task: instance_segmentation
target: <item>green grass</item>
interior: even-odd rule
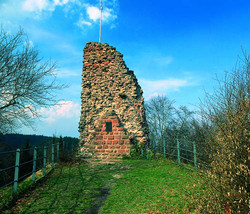
[[[32,180],[32,175],[30,176],[24,180],[18,183],[17,193],[14,196],[13,191],[13,185],[11,185],[1,190],[0,191],[0,212],[4,207],[8,206],[15,201],[15,199],[19,197],[24,193],[33,187],[34,187],[34,184]],[[42,169],[36,172],[35,178],[35,182],[39,182],[44,178],[43,175]],[[46,174],[47,174],[51,173],[52,169],[51,165],[50,164],[46,166]],[[57,165],[56,163],[55,166]]]
[[[181,168],[167,160],[160,160],[156,161],[152,160],[153,161],[128,161],[127,163],[132,167],[130,171],[123,176],[112,190],[110,195],[102,208],[101,213],[186,213],[192,210],[193,205],[190,199],[190,195],[194,195],[196,191],[200,191],[200,189],[196,187],[197,180],[200,179],[196,172]]]
[[[115,164],[101,164],[97,162],[92,165],[82,162],[70,164],[64,164],[58,165],[48,178],[41,183],[34,189],[22,196],[12,208],[3,212],[5,213],[98,213],[186,213],[193,205],[190,199],[190,195],[195,194],[195,192],[200,191],[200,187],[195,186],[199,177],[197,173],[180,167],[167,160],[153,160],[149,161],[143,160],[124,160],[120,161],[116,161]]]

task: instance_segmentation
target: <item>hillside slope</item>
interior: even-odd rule
[[[190,200],[190,195],[199,190],[195,185],[198,178],[196,172],[192,172],[177,166],[167,160],[154,161],[138,160],[125,160],[107,164],[96,162],[88,163],[84,161],[70,164],[63,164],[56,168],[54,172],[41,184],[35,189],[25,195],[17,201],[16,205],[9,210],[7,210],[3,213],[101,213],[187,213],[192,206]]]

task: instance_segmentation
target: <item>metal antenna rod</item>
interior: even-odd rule
[[[102,4],[102,0],[101,0],[100,7],[100,24],[99,37],[99,43],[101,43],[101,31],[102,17],[102,11],[103,9]]]

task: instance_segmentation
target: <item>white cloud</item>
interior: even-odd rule
[[[72,0],[52,0],[54,1],[48,0],[25,0],[22,5],[22,9],[26,11],[33,12],[37,11],[42,12],[40,11],[47,10],[54,11],[56,6],[62,6],[67,4]]]
[[[91,20],[95,21],[100,18],[100,12],[99,8],[93,6],[89,6],[88,8],[87,6],[87,13],[88,15]]]
[[[60,5],[61,6],[68,3],[70,0],[54,0],[54,5]]]
[[[48,0],[25,0],[25,2],[23,2],[22,7],[23,10],[29,11],[31,12],[36,11],[38,11],[36,10],[41,11],[48,8],[49,4]]]
[[[89,26],[92,25],[92,23],[87,21],[83,18],[83,14],[81,12],[79,19],[76,23],[77,26],[81,28],[83,28],[84,24],[85,25]]]
[[[81,25],[86,25],[90,26],[91,24],[91,22],[86,21],[82,20],[80,24]]]
[[[59,70],[56,72],[56,76],[60,78],[71,77],[75,76],[79,76],[80,78],[81,73],[79,72],[67,69],[62,69],[64,70]]]
[[[72,102],[74,101],[61,101],[56,104],[56,105],[49,108],[42,107],[39,111],[39,114],[43,117],[42,120],[43,120],[50,123],[55,121],[58,119],[68,118],[79,117],[80,115],[80,105],[77,103]]]
[[[151,96],[146,97],[146,100],[149,100],[155,97],[167,95],[164,93],[158,93],[156,92],[150,95]]]
[[[146,100],[147,100],[155,96],[162,95],[166,94],[168,92],[175,91],[179,91],[180,89],[180,88],[188,86],[193,85],[193,82],[189,81],[185,79],[179,79],[169,78],[171,79],[159,80],[155,80],[157,81],[151,80],[139,79],[140,84],[144,92],[144,96]]]
[[[161,90],[167,91],[169,90],[178,91],[180,87],[186,86],[190,83],[187,82],[187,80],[181,79],[174,79],[158,80],[154,81],[142,79],[140,81],[144,86],[152,91],[156,92],[157,91]]]
[[[154,59],[155,63],[157,63],[161,65],[162,66],[163,65],[167,65],[171,64],[174,60],[174,58],[170,56],[165,56],[163,57],[159,57]]]
[[[87,12],[89,19],[90,19],[95,22],[96,21],[99,19],[100,19],[100,9],[97,7],[91,6],[87,6]],[[117,18],[117,16],[115,15],[113,10],[109,8],[104,8],[104,9],[102,13],[102,20],[105,21],[109,20],[113,20]]]

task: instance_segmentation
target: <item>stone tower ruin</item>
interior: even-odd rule
[[[82,150],[86,151],[96,157],[99,158],[121,157],[123,155],[128,155],[132,144],[142,145],[146,143],[148,139],[148,129],[145,116],[144,103],[142,94],[142,90],[133,71],[129,70],[123,60],[123,55],[115,50],[115,48],[105,43],[88,42],[84,49],[84,54],[82,78],[81,107],[81,115],[79,124],[80,140],[82,145]]]

